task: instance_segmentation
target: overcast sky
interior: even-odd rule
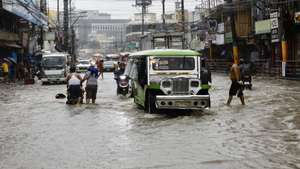
[[[76,8],[76,9],[89,10],[98,10],[102,13],[107,13],[111,14],[113,19],[121,18],[123,19],[132,18],[133,14],[137,12],[141,11],[140,8],[134,7],[135,0],[72,0]],[[154,12],[158,14],[161,14],[161,1],[159,0],[154,0],[152,4],[149,9],[149,12]],[[200,3],[195,0],[185,0],[185,5],[186,9],[193,10],[196,4]],[[174,11],[175,9],[175,1],[177,0],[166,0],[166,11]],[[48,0],[49,3],[51,8],[54,9],[56,8],[56,4],[57,0]],[[64,6],[61,6],[61,10],[62,8]],[[156,16],[159,18],[159,15]],[[60,0],[61,2],[64,0]]]

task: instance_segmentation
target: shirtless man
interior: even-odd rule
[[[68,97],[67,104],[76,104],[81,102],[82,98],[82,88],[81,90],[82,79],[80,75],[76,73],[76,67],[72,66],[70,69],[70,72],[66,78],[68,91]]]
[[[239,81],[240,81],[240,69],[238,65],[237,64],[233,64],[230,70],[230,78],[232,82],[231,85],[229,92],[229,97],[227,103],[228,107],[229,106],[232,100],[233,96],[237,95],[240,98],[242,105],[246,105],[245,104],[243,93],[243,87]]]

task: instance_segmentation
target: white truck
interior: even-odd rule
[[[41,77],[42,84],[55,83],[66,83],[66,76],[69,70],[69,66],[68,66],[70,62],[70,55],[65,53],[52,53],[50,54],[44,54],[42,60],[42,79]]]

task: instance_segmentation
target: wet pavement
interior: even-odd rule
[[[230,83],[227,76],[218,73],[213,76],[213,88],[211,92],[212,102],[212,108],[203,112],[158,114],[147,114],[135,106],[132,99],[121,98],[116,96],[115,85],[111,74],[105,74],[105,79],[99,81],[100,87],[96,105],[67,106],[64,100],[55,100],[55,95],[66,91],[65,85],[55,85],[43,86],[39,84],[23,86],[19,85],[8,86],[0,84],[0,169],[7,169],[155,169],[274,169],[300,169],[300,82],[277,80],[258,77],[254,79],[254,87],[252,91],[245,91],[246,106],[242,106],[237,98],[233,99],[232,106],[228,107],[225,104]]]

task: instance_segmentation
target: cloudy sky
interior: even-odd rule
[[[141,11],[140,8],[134,7],[135,0],[72,0],[74,4],[77,9],[88,10],[98,10],[103,13],[110,13],[112,16],[112,18],[121,18],[125,19],[133,17],[133,13]],[[154,0],[152,4],[149,9],[149,12],[154,12],[158,14],[160,14],[162,9],[161,8],[161,1],[159,0]],[[175,7],[175,1],[178,1],[176,0],[166,0],[166,10],[169,11],[174,11]],[[186,9],[192,10],[198,2],[195,0],[185,0],[185,5]],[[57,0],[48,0],[49,4],[52,9],[55,9]],[[60,0],[61,2],[64,0]]]

